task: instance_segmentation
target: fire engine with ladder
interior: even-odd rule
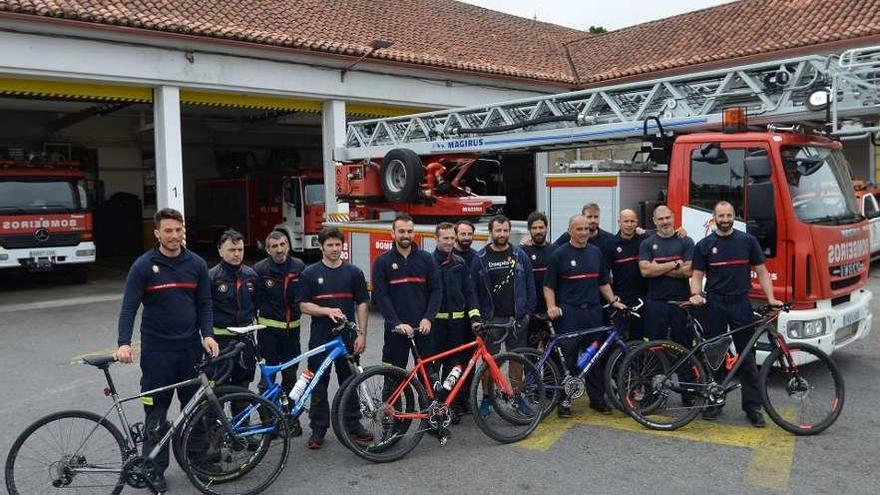
[[[870,291],[865,288],[869,273],[868,225],[857,209],[850,170],[836,137],[879,132],[880,47],[867,47],[833,55],[804,56],[487,105],[348,123],[345,145],[333,151],[338,163],[336,186],[339,199],[368,207],[408,212],[419,217],[479,216],[487,211],[492,202],[471,193],[459,183],[467,168],[490,153],[517,151],[543,152],[641,140],[642,168],[560,175],[548,174],[539,194],[556,233],[583,204],[606,196],[604,221],[612,222],[618,208],[629,207],[634,200],[657,200],[657,181],[650,187],[634,185],[645,182],[631,178],[663,172],[664,200],[696,242],[711,231],[711,208],[718,200],[728,200],[736,205],[736,228],[755,234],[765,251],[777,299],[795,302],[795,309],[779,317],[780,330],[789,340],[808,342],[831,354],[834,350],[867,336],[871,330]],[[349,259],[369,273],[371,259],[391,245],[359,241],[356,235],[390,228],[374,217],[366,221],[330,222],[345,230]],[[430,229],[425,225],[425,248],[430,248]],[[758,300],[761,292],[755,279],[752,294]]]

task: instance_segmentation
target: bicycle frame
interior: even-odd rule
[[[386,402],[391,405],[396,402],[413,379],[420,379],[425,386],[426,393],[430,399],[435,400],[435,394],[426,369],[427,365],[463,351],[470,349],[475,349],[466,366],[453,388],[446,397],[446,403],[452,403],[455,399],[474,369],[478,360],[485,362],[489,368],[490,376],[493,382],[499,384],[503,393],[513,395],[514,391],[511,385],[505,378],[494,359],[486,347],[482,337],[478,336],[474,341],[426,358],[420,357],[411,338],[410,342],[415,352],[415,365],[406,378],[394,391]],[[393,418],[398,419],[416,419],[420,420],[428,418],[428,413],[394,413]]]
[[[738,388],[738,384],[731,385],[739,369],[744,361],[743,356],[755,352],[755,345],[761,336],[767,333],[771,348],[777,347],[781,348],[784,354],[789,355],[788,347],[782,337],[771,323],[778,317],[778,312],[768,317],[762,318],[753,322],[739,327],[705,340],[696,346],[672,365],[666,375],[666,379],[670,378],[671,374],[676,371],[679,367],[703,348],[716,342],[748,329],[756,329],[747,344],[744,351],[736,356],[736,361],[728,369],[727,374],[719,385],[726,394]],[[699,390],[684,389],[680,387],[670,387],[677,392],[693,393]],[[700,354],[696,359],[702,363],[707,364]],[[790,363],[796,370],[796,363]]]
[[[265,398],[277,404],[283,391],[281,385],[275,382],[275,376],[280,372],[297,364],[305,359],[326,352],[328,353],[316,371],[314,376],[301,396],[290,409],[290,415],[296,417],[302,413],[305,403],[324,374],[329,372],[330,367],[336,359],[349,355],[342,337],[338,335],[328,342],[306,352],[297,357],[278,365],[267,365],[264,361],[260,361],[261,380],[267,388],[261,395]]]

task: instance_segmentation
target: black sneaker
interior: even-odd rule
[[[324,438],[326,434],[327,428],[325,427],[313,427],[312,432],[308,440],[307,447],[312,450],[317,450],[321,448],[324,442]]]
[[[298,418],[287,417],[288,437],[298,437],[302,436],[303,432],[302,427]]]
[[[374,435],[369,431],[361,424],[357,423],[349,429],[349,434],[352,439],[357,443],[364,445],[370,444],[374,439]]]
[[[745,412],[747,417],[749,421],[753,426],[757,428],[761,428],[766,427],[766,422],[763,413],[759,410],[751,410]]]
[[[160,473],[155,473],[151,481],[152,485],[152,489],[155,493],[160,494],[167,492],[168,489],[164,474]]]
[[[451,424],[459,424],[464,414],[461,405],[457,404],[453,404],[451,408]]]
[[[598,402],[594,404],[591,402],[589,406],[590,408],[598,412],[603,415],[612,415],[612,409],[605,403]]]
[[[703,419],[709,421],[716,421],[721,415],[723,409],[719,406],[710,406],[703,410],[702,415]]]
[[[557,409],[557,414],[559,418],[571,418],[572,416],[570,404],[566,401],[558,404]]]

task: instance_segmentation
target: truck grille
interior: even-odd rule
[[[831,282],[831,290],[837,290],[853,285],[857,284],[860,280],[861,276],[857,275],[858,276],[851,277],[844,279]]]
[[[38,242],[32,234],[5,236],[0,237],[0,246],[9,249],[24,249],[28,248],[37,249],[48,247],[75,246],[80,242],[80,233],[54,233],[50,235],[49,239],[43,242]]]

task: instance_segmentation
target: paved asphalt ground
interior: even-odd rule
[[[374,465],[353,456],[329,433],[323,450],[307,451],[304,437],[294,439],[289,464],[267,494],[307,493],[316,494],[540,493],[544,494],[621,493],[680,494],[726,493],[739,494],[791,493],[796,494],[880,494],[880,385],[880,332],[875,331],[867,338],[833,355],[846,380],[846,403],[839,421],[821,436],[793,438],[771,423],[763,431],[750,428],[738,408],[739,398],[734,396],[719,425],[698,420],[677,432],[664,434],[646,431],[624,416],[601,417],[577,403],[574,418],[563,421],[551,416],[528,440],[516,445],[499,445],[481,434],[469,416],[455,429],[449,443],[442,447],[428,435],[407,458],[392,464]],[[2,372],[0,459],[4,464],[7,451],[18,434],[38,417],[60,409],[86,409],[102,413],[107,409],[102,375],[89,366],[68,364],[74,356],[112,350],[116,340],[116,324],[124,278],[123,263],[94,268],[88,285],[71,285],[62,279],[0,276],[0,364]],[[139,367],[116,365],[111,368],[121,393],[138,391]],[[382,338],[381,317],[373,312],[365,364],[377,364]],[[167,473],[171,493],[197,493],[176,465]],[[869,288],[880,294],[880,268],[874,268]],[[140,418],[143,411],[132,405],[129,417]],[[873,302],[873,312],[880,315],[880,304]]]

